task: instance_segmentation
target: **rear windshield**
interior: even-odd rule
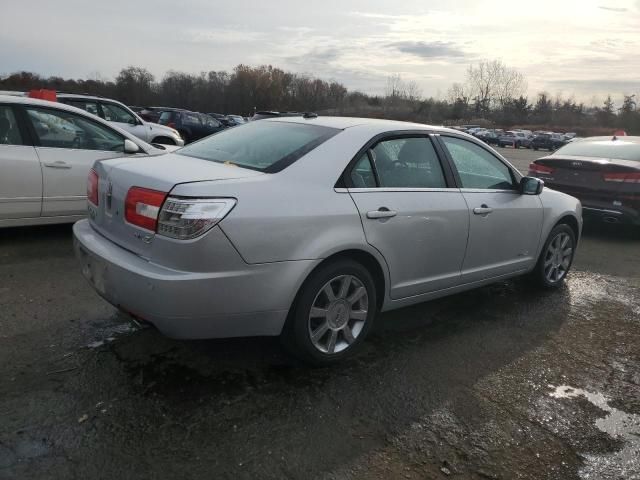
[[[180,154],[220,163],[228,163],[268,173],[275,173],[285,168],[336,134],[341,130],[322,126],[282,122],[263,121],[244,124],[237,127],[225,130],[181,149]]]
[[[614,141],[610,140],[596,141],[581,141],[569,143],[555,152],[554,156],[563,155],[580,156],[600,158],[640,161],[640,144],[619,139]]]

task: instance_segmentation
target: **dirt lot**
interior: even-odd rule
[[[640,479],[640,230],[588,225],[568,284],[558,292],[537,292],[521,279],[383,315],[361,356],[330,369],[308,369],[285,358],[274,339],[246,339],[188,342],[168,340],[152,329],[138,329],[95,295],[80,275],[71,250],[70,226],[0,230],[0,478],[30,479],[143,478],[318,478],[337,479],[386,478],[543,479]],[[504,150],[524,170],[534,152]]]

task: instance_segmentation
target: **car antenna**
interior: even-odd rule
[[[303,118],[308,119],[317,118],[318,116],[316,113],[312,112],[306,112],[303,114]]]

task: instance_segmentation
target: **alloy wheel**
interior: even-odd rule
[[[571,237],[566,233],[559,233],[549,244],[545,253],[544,262],[544,274],[547,281],[551,283],[557,283],[566,275],[571,264],[573,253],[573,243]]]
[[[308,319],[308,330],[312,344],[319,351],[326,354],[333,354],[341,352],[353,344],[363,330],[368,316],[368,294],[363,282],[353,275],[339,275],[328,281],[317,293],[311,307]]]

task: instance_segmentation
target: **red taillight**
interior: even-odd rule
[[[139,187],[131,187],[127,194],[125,202],[125,217],[126,221],[132,224],[151,231],[156,231],[157,220],[160,209],[168,193]]]
[[[176,127],[174,122],[170,122],[166,125],[170,128],[176,129],[174,128]]]
[[[635,173],[607,173],[603,174],[603,178],[606,182],[629,183],[640,183],[640,172]]]
[[[88,176],[87,183],[87,198],[89,202],[98,207],[99,202],[98,185],[99,178],[97,173],[95,170],[91,169]]]
[[[532,174],[544,174],[548,175],[553,173],[555,170],[551,168],[543,165],[532,162],[529,166],[529,173]]]

